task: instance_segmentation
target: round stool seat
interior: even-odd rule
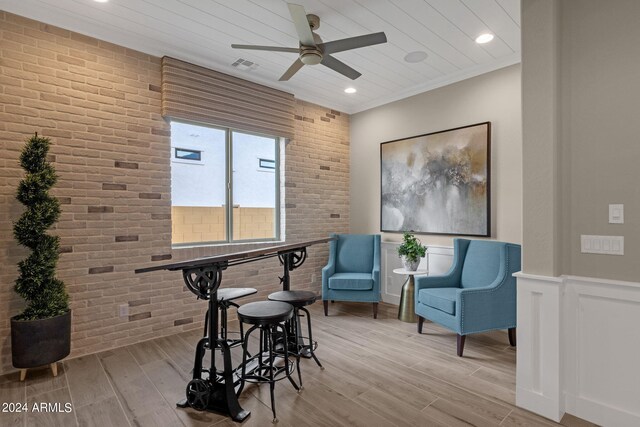
[[[229,301],[257,293],[257,289],[253,288],[219,288],[217,291],[217,298],[219,302],[224,301]]]
[[[268,298],[271,301],[279,301],[288,303],[296,307],[301,307],[312,304],[316,301],[317,297],[315,293],[311,291],[298,290],[290,291],[283,291],[275,292],[269,295]]]
[[[293,311],[294,307],[290,304],[284,302],[274,301],[261,301],[248,303],[239,307],[237,313],[239,320],[245,323],[256,325],[273,325],[290,319],[293,315]]]

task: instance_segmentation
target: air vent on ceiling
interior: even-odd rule
[[[256,69],[259,65],[251,61],[240,58],[233,63],[231,65],[236,68],[243,71],[251,71]]]

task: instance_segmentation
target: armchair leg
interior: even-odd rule
[[[516,329],[515,327],[513,328],[509,328],[508,330],[508,334],[510,346],[515,347],[516,345]]]
[[[378,303],[373,303],[373,318],[376,319],[377,319],[378,309]]]
[[[422,334],[423,324],[424,322],[424,318],[420,316],[418,316],[417,330],[419,334]]]
[[[463,353],[466,336],[467,335],[459,335],[458,333],[457,338],[457,355],[460,357],[462,357]]]
[[[328,300],[323,300],[324,314],[326,316],[328,316]]]

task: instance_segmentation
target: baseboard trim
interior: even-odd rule
[[[554,421],[559,422],[562,418],[565,412],[565,411],[560,408],[558,400],[550,398],[539,393],[534,392],[530,390],[516,387],[516,406],[520,407]]]
[[[566,408],[568,413],[575,414],[586,420],[602,426],[640,426],[640,416],[636,415],[615,407],[601,403],[601,402],[567,393],[566,398]]]

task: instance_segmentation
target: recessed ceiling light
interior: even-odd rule
[[[416,63],[424,61],[428,56],[427,52],[421,51],[413,51],[404,56],[404,60],[409,63]]]
[[[484,44],[489,42],[493,40],[494,36],[493,34],[489,33],[484,33],[482,34],[481,34],[475,39],[476,43],[480,44]]]
[[[352,94],[357,92],[357,90],[356,89],[352,87],[349,87],[345,89],[344,92],[348,94]]]
[[[96,2],[101,3],[105,3],[109,1],[110,0],[93,0]]]

